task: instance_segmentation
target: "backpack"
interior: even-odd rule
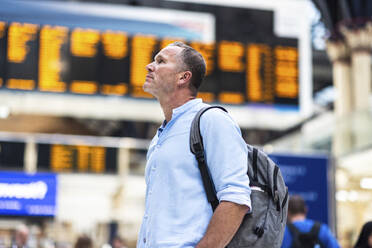
[[[323,247],[323,246],[318,238],[321,225],[319,222],[315,222],[311,230],[307,233],[303,233],[299,231],[297,227],[293,224],[291,223],[287,223],[289,229],[293,237],[292,242],[291,248],[314,248],[314,247],[318,248]]]
[[[251,213],[246,214],[238,230],[230,242],[227,246],[229,248],[246,247],[267,248],[279,248],[282,243],[287,217],[288,201],[288,189],[285,184],[279,168],[265,153],[247,144],[248,148],[248,158],[247,173],[250,181],[252,210]],[[212,106],[201,109],[196,115],[191,125],[190,136],[190,150],[196,157],[207,197],[214,212],[219,203],[216,195],[216,191],[206,163],[202,138],[200,132],[200,118],[203,113],[212,108],[219,108],[226,112],[224,108],[217,106]]]

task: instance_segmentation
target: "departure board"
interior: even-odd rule
[[[130,54],[129,45],[129,36],[124,32],[107,31],[102,34],[102,40],[103,53],[101,65],[102,67],[102,72],[100,76],[99,82],[101,82],[101,93],[105,95],[125,95],[128,93],[129,71],[129,52]]]
[[[297,48],[297,41],[290,39],[279,39],[273,49],[273,71],[274,86],[273,88],[275,97],[273,102],[280,102],[284,104],[293,105],[297,103],[298,95],[300,94],[299,89],[299,56]]]
[[[89,94],[89,95],[98,93],[98,69],[100,65],[99,62],[99,56],[100,34],[97,30],[87,29],[82,29],[78,28],[73,30],[72,30],[70,38],[70,50],[71,54],[70,69],[70,74],[71,78],[70,85],[70,92],[74,93],[83,94]]]
[[[135,97],[146,97],[151,98],[152,96],[150,94],[143,91],[142,86],[145,81],[146,75],[147,74],[146,65],[152,62],[156,50],[158,50],[156,46],[158,42],[154,36],[146,36],[140,35],[132,38],[132,50],[130,66],[131,70],[130,71],[130,82],[132,90],[132,95]]]
[[[216,45],[211,43],[209,44],[205,44],[198,42],[192,42],[190,45],[201,53],[205,60],[206,64],[206,76],[203,83],[200,88],[198,93],[198,97],[202,98],[205,102],[213,102],[217,100],[215,96],[218,89],[218,84],[214,82],[219,82],[220,80],[217,73],[218,69],[216,62]]]
[[[1,22],[0,20],[0,88],[1,88],[3,84],[5,68],[6,54],[6,35],[5,22]]]
[[[150,94],[144,92],[142,88],[147,72],[145,66],[151,62],[158,51],[176,39],[170,38],[164,39],[151,35],[142,34],[130,35],[122,31],[108,30],[104,31],[86,28],[69,28],[61,26],[43,25],[38,25],[26,23],[10,23],[0,22],[0,88],[14,90],[36,91],[88,95],[112,95],[139,98],[153,98]],[[207,102],[217,102],[225,104],[283,104],[298,107],[299,103],[299,65],[298,40],[293,38],[283,38],[271,36],[264,38],[253,38],[249,41],[220,40],[214,43],[186,42],[202,53],[206,61],[207,71],[205,80],[200,89],[199,96]]]
[[[68,30],[66,27],[62,27],[58,26],[54,27],[48,25],[43,27],[40,31],[40,39],[39,43],[40,47],[39,52],[39,82],[38,87],[40,91],[59,92],[67,92],[67,70],[68,58],[66,57],[68,46],[67,48],[68,38]]]
[[[0,141],[0,169],[3,170],[23,170],[24,165],[24,161],[25,143],[23,142]]]
[[[50,170],[56,172],[61,172],[104,173],[117,173],[117,148],[113,148],[98,146],[74,145],[50,144],[38,144],[38,155],[37,164],[38,170]]]
[[[5,85],[8,89],[31,90],[35,89],[37,80],[38,52],[38,25],[23,23],[11,23],[8,28],[7,33],[7,59],[5,67],[6,73]]]

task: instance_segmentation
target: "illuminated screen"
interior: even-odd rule
[[[69,28],[61,26],[39,25],[24,23],[10,23],[0,22],[0,87],[4,89],[63,93],[89,95],[106,95],[127,96],[137,98],[153,98],[150,94],[144,92],[142,88],[147,73],[145,66],[152,61],[157,51],[173,40],[142,34],[129,36],[126,32],[108,30],[104,31],[85,28]],[[220,40],[215,43],[207,44],[196,42],[187,43],[201,52],[205,58],[207,66],[207,75],[198,95],[207,102],[217,102],[227,104],[284,104],[290,106],[298,107],[299,101],[298,43],[297,39],[280,38],[260,38],[263,34],[258,33],[256,38],[251,41],[240,41],[224,39]]]
[[[117,149],[99,146],[72,145],[50,144],[38,144],[38,160],[37,165],[39,170],[50,170],[56,172],[83,172],[85,173],[89,172],[94,173],[117,173]]]
[[[0,88],[1,88],[3,84],[5,67],[6,55],[6,35],[5,31],[6,31],[5,27],[5,22],[1,22],[0,20]]]
[[[6,75],[5,86],[9,89],[31,90],[35,89],[37,77],[38,54],[38,26],[34,24],[11,23],[8,28],[7,33],[7,45],[5,71]]]
[[[102,68],[99,80],[101,84],[101,93],[105,95],[125,95],[128,93],[129,71],[129,49],[128,40],[129,38],[127,34],[123,32],[105,31],[107,32],[102,33],[102,43],[103,53],[102,60],[101,64]]]
[[[68,57],[66,56],[68,51],[68,29],[64,27],[52,27],[48,25],[43,27],[40,32],[39,49],[39,73],[38,88],[40,91],[59,92],[67,92],[67,74]]]

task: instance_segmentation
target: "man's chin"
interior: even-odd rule
[[[145,92],[149,93],[148,90],[149,90],[149,86],[147,82],[145,82],[142,87]]]
[[[150,86],[145,84],[147,83],[145,83],[142,88],[143,88],[143,91],[152,95],[155,96],[153,93],[153,90],[152,92],[151,87],[148,87]]]

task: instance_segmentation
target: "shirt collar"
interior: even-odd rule
[[[192,100],[190,100],[184,104],[177,108],[173,109],[172,113],[172,117],[171,121],[173,120],[180,115],[184,113],[190,109],[198,104],[202,103],[202,99],[198,98]],[[160,127],[159,126],[158,133],[158,137],[162,133],[165,128],[166,124],[167,126],[167,122],[165,119]]]
[[[202,103],[202,99],[198,98],[192,100],[190,100],[184,104],[177,108],[173,109],[172,115],[172,119],[173,119],[178,116],[192,108],[198,104]]]
[[[163,131],[167,123],[167,122],[165,119],[162,124],[158,129],[158,136],[160,136],[160,135]]]

